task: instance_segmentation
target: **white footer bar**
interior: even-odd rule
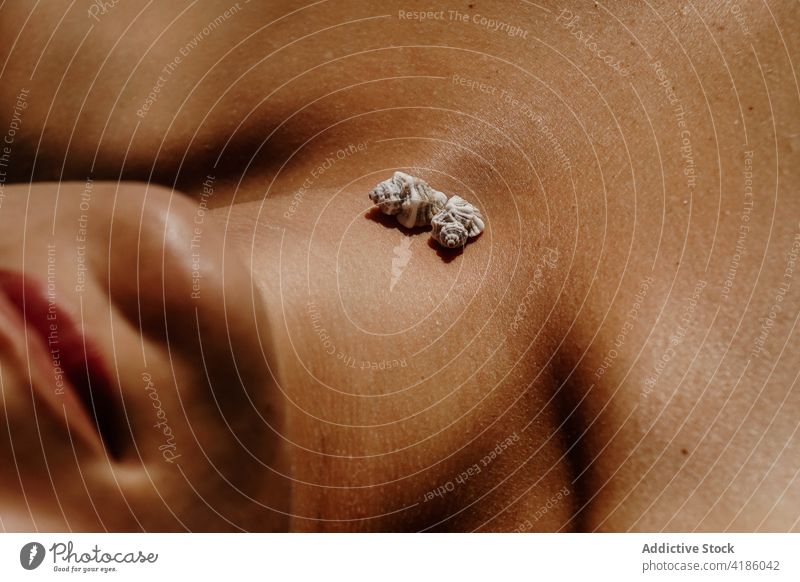
[[[257,574],[259,580],[390,581],[416,582],[420,580],[552,580],[556,579],[671,580],[800,580],[800,534],[335,534],[0,534],[0,580],[165,580],[172,576],[199,575],[203,579],[250,580]]]

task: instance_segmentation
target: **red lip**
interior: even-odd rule
[[[62,417],[66,414],[68,425],[92,447],[105,448],[111,457],[118,457],[115,416],[117,409],[113,401],[112,385],[102,357],[92,342],[82,331],[69,314],[56,306],[57,291],[19,273],[0,271],[0,299],[5,304],[0,308],[7,322],[15,317],[23,330],[22,342],[27,338],[27,357],[34,386],[46,402]],[[10,337],[12,341],[20,342],[18,337]]]

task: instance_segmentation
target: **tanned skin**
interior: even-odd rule
[[[1,345],[4,427],[0,440],[0,516],[5,530],[580,531],[800,531],[800,359],[798,255],[800,251],[800,92],[797,79],[800,9],[791,1],[732,8],[731,3],[585,3],[571,8],[552,3],[278,2],[122,2],[101,10],[91,3],[7,1],[0,10],[0,132],[18,115],[0,210],[0,268],[48,281],[48,244],[54,245],[58,301],[94,337],[114,387],[114,447],[75,441],[74,428],[42,402],[52,378],[36,379],[31,337]],[[486,232],[456,253],[439,249],[425,229],[407,230],[372,209],[367,192],[399,169],[477,204],[486,219]],[[87,287],[78,289],[76,259],[84,242],[90,256]],[[164,430],[144,373],[153,379],[171,437]],[[82,214],[88,214],[86,241],[77,240]]]

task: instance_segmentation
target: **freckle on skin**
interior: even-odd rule
[[[688,455],[688,450],[684,448],[683,449],[682,447],[681,452],[684,456],[687,455]]]

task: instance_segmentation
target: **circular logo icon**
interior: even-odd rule
[[[41,565],[45,557],[45,549],[43,545],[37,542],[30,542],[23,546],[20,552],[20,562],[23,568],[27,570],[32,570]]]

